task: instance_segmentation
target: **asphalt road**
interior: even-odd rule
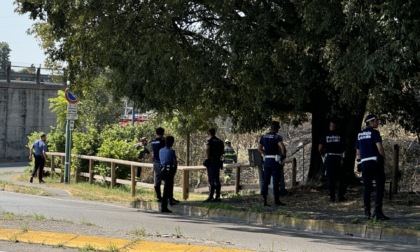
[[[229,244],[238,249],[249,249],[259,251],[368,251],[419,251],[419,246],[390,243],[380,241],[347,237],[339,237],[293,230],[228,223],[213,221],[170,214],[163,214],[156,212],[146,212],[122,206],[77,200],[72,198],[61,198],[36,196],[0,191],[0,211],[12,212],[19,215],[41,214],[47,218],[67,220],[77,223],[88,222],[101,227],[111,227],[119,232],[124,233],[134,230],[144,229],[147,234],[159,234],[161,241],[170,242],[163,237],[170,237],[176,234],[181,234],[181,238],[176,241],[184,244],[193,241],[200,241],[217,244]],[[7,167],[0,167],[0,174],[3,170]],[[23,170],[17,167],[15,171]],[[2,243],[0,243],[0,250],[2,250]],[[63,232],[57,230],[49,231]]]

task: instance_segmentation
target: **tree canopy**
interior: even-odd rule
[[[362,118],[366,110],[380,114],[385,120],[396,121],[408,130],[420,133],[419,76],[419,28],[420,2],[415,0],[376,0],[372,1],[352,0],[340,1],[318,0],[245,0],[223,1],[203,0],[197,1],[173,0],[137,1],[115,0],[92,1],[28,0],[17,0],[19,13],[27,13],[40,22],[33,28],[43,41],[43,45],[51,60],[67,61],[71,83],[78,83],[77,78],[91,78],[105,69],[110,69],[113,81],[109,86],[114,92],[128,97],[143,107],[162,112],[180,111],[186,115],[194,115],[197,109],[208,117],[230,116],[239,129],[246,131],[260,128],[276,117],[298,119],[303,118],[306,111],[312,113],[313,143],[311,170],[317,171],[316,145],[328,117],[336,117],[340,119],[347,138],[347,151],[354,152],[355,135],[360,128]],[[349,157],[353,163],[354,157],[352,153]]]
[[[9,63],[10,65],[9,57],[10,59],[10,54],[11,50],[7,42],[0,42],[0,69],[4,71],[5,71]]]

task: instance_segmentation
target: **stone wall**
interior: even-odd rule
[[[56,85],[36,84],[33,82],[21,82],[11,81],[13,82],[0,81],[0,160],[17,161],[23,161],[28,160],[29,149],[28,148],[28,136],[35,131],[39,132],[42,131],[46,133],[50,132],[50,126],[56,126],[56,114],[50,112],[49,107],[50,103],[48,99],[57,96],[57,91],[66,87],[63,85]]]

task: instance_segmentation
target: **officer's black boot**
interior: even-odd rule
[[[172,211],[168,209],[168,199],[167,197],[163,197],[161,203],[161,212],[172,213]]]
[[[374,219],[379,220],[390,220],[390,218],[384,215],[382,211],[382,205],[375,205],[375,210],[372,216]]]
[[[215,187],[216,195],[215,200],[214,198],[213,202],[221,202],[220,193],[221,195],[221,185],[219,185]]]
[[[212,202],[214,198],[213,197],[215,190],[215,186],[210,186],[209,189],[209,194],[208,198],[204,201],[202,202],[205,203]]]
[[[156,186],[154,187],[157,199],[157,202],[161,202],[162,201],[161,188],[160,186]]]
[[[264,205],[265,206],[270,206],[268,204],[267,195],[263,195]]]
[[[280,201],[279,197],[277,196],[275,196],[275,204],[278,206],[285,206],[286,204]]]

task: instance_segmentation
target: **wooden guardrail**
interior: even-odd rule
[[[111,178],[109,179],[111,183],[111,188],[115,187],[117,183],[116,172],[116,164],[127,165],[131,167],[131,193],[134,197],[136,193],[136,169],[139,167],[153,169],[153,164],[133,161],[129,161],[110,158],[75,154],[70,156],[80,159],[89,160],[89,174],[80,173],[76,169],[75,174],[75,182],[79,182],[79,176],[88,177],[90,183],[94,183],[94,161],[111,163]],[[194,172],[206,170],[206,167],[202,166],[178,166],[178,171],[182,173],[182,196],[184,200],[188,199],[190,190],[189,183],[190,172]],[[231,168],[236,170],[235,179],[235,193],[239,193],[240,190],[247,189],[258,189],[259,185],[240,185],[240,176],[242,168],[246,168],[255,167],[248,164],[235,163],[233,164],[224,164],[224,168]],[[64,165],[65,153],[57,152],[47,152],[47,154],[51,160],[51,171],[55,171],[55,163],[54,161],[56,157],[60,157],[62,165],[63,163]],[[291,159],[286,159],[286,162],[292,162],[292,186],[296,185],[296,158]],[[61,180],[63,183],[63,175]],[[263,169],[260,166],[259,169]]]

